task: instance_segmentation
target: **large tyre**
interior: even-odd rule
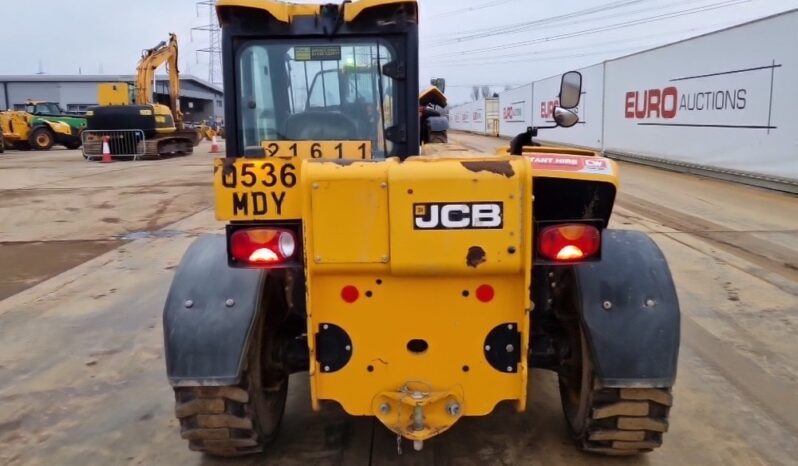
[[[264,326],[262,319],[256,325],[256,329],[251,341],[245,372],[240,383],[234,386],[175,387],[176,414],[181,426],[181,436],[189,441],[189,449],[217,456],[241,456],[262,451],[276,436],[284,412],[287,396],[288,374],[284,364],[283,345],[279,339],[276,325]]]
[[[19,141],[10,144],[10,148],[21,151],[30,151],[31,147],[29,143],[25,141]]]
[[[448,139],[447,134],[446,132],[430,132],[429,140],[428,143],[438,143],[443,144],[448,143]]]
[[[36,127],[31,133],[28,140],[31,148],[38,151],[46,151],[51,149],[55,141],[54,135],[50,129],[45,127]]]
[[[79,140],[65,142],[64,145],[67,149],[71,150],[75,150],[80,148],[82,144],[82,142],[78,139]]]
[[[668,430],[668,413],[673,400],[669,388],[602,388],[595,378],[589,347],[581,330],[575,321],[568,330],[571,352],[559,374],[559,384],[563,411],[569,428],[579,448],[585,451],[609,455],[633,455],[653,450],[662,444],[662,434]]]

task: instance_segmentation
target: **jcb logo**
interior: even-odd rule
[[[501,229],[503,225],[503,202],[483,202],[481,203],[424,203],[414,204],[414,229],[423,230],[452,229]]]

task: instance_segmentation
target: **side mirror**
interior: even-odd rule
[[[579,120],[579,116],[575,112],[561,107],[557,107],[554,109],[554,113],[553,117],[556,124],[561,127],[568,128],[574,126]]]
[[[582,76],[580,72],[574,71],[569,71],[562,75],[560,94],[560,106],[564,109],[569,109],[577,107],[581,98],[582,80]]]

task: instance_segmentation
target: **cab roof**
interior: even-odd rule
[[[432,104],[436,105],[440,107],[447,107],[447,99],[445,96],[437,87],[431,86],[420,94],[419,99],[420,105],[425,106]]]
[[[291,23],[294,17],[303,16],[315,16],[320,14],[322,7],[330,4],[298,4],[275,0],[218,0],[216,6],[219,13],[229,7],[243,7],[263,10],[280,22]],[[388,5],[405,4],[411,6],[417,18],[418,7],[416,0],[361,0],[342,4],[344,12],[343,17],[345,22],[352,22],[363,13],[370,9]]]

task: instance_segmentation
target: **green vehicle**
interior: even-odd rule
[[[18,149],[49,150],[54,144],[62,145],[69,149],[77,149],[82,145],[81,134],[86,126],[86,119],[82,116],[67,114],[55,102],[27,101],[24,111],[3,112],[6,114],[0,116],[0,125],[5,136],[7,146]]]

